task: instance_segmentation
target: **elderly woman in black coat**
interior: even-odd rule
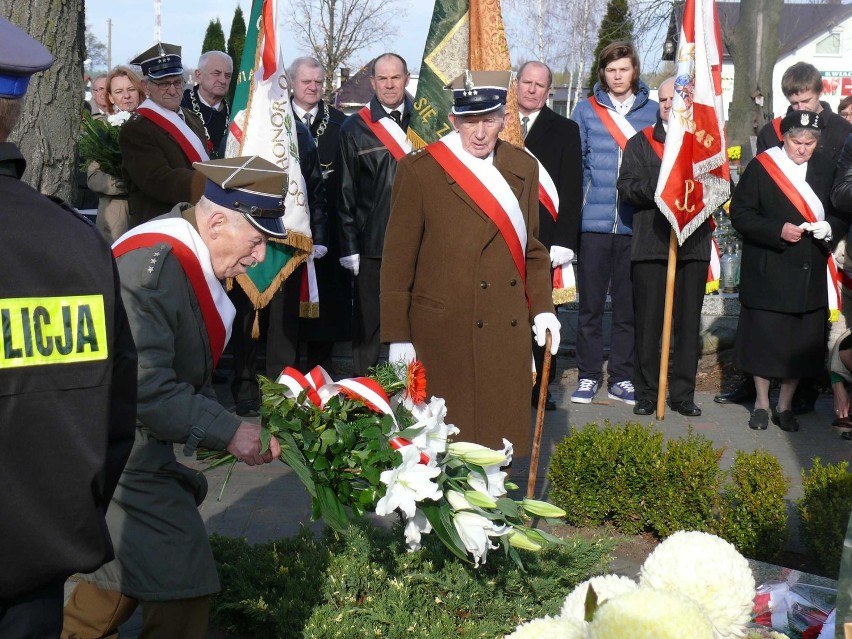
[[[735,365],[754,376],[757,395],[748,427],[757,430],[767,429],[769,419],[769,380],[776,377],[782,380],[777,406],[771,420],[786,431],[798,431],[799,425],[790,408],[792,395],[800,378],[816,376],[824,369],[827,317],[831,290],[837,288],[828,268],[832,239],[843,237],[847,225],[834,214],[829,198],[835,169],[830,159],[814,153],[823,123],[819,114],[799,110],[786,116],[781,123],[783,146],[768,149],[747,166],[731,202],[731,222],[744,238],[740,288],[741,311],[735,345]]]

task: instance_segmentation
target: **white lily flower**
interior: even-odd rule
[[[495,465],[502,465],[507,463],[506,455],[503,452],[494,450],[481,445],[469,442],[454,442],[448,445],[447,452],[450,456],[456,457],[468,463],[471,463],[483,467]]]
[[[406,523],[404,531],[405,538],[408,546],[408,551],[411,552],[421,549],[421,538],[422,534],[428,534],[432,531],[432,527],[422,510],[416,508],[414,517],[406,517]]]
[[[461,511],[453,514],[453,523],[467,551],[473,555],[476,566],[484,564],[488,549],[499,548],[490,541],[489,537],[498,537],[506,534],[512,528],[506,525],[497,526],[490,520],[476,513]]]
[[[107,120],[110,125],[114,127],[118,127],[124,124],[130,117],[132,113],[125,111],[119,111],[114,114],[107,117]]]
[[[468,475],[467,482],[470,487],[495,499],[503,496],[508,493],[504,485],[508,474],[500,469],[507,466],[511,463],[513,452],[513,444],[504,438],[503,440],[504,448],[502,452],[506,459],[504,463],[482,467],[485,472],[485,476],[477,471],[473,471]]]
[[[445,497],[454,511],[469,510],[473,510],[472,506],[465,496],[461,493],[455,490],[449,490],[445,493]]]
[[[447,412],[445,402],[442,398],[432,397],[429,403],[411,404],[409,399],[403,402],[408,407],[416,421],[412,428],[423,428],[422,432],[412,439],[412,443],[427,454],[431,459],[446,452],[449,438],[460,431],[456,426],[444,422]]]
[[[439,500],[442,496],[442,492],[439,486],[431,480],[440,475],[441,471],[432,461],[429,465],[420,464],[420,451],[414,446],[406,446],[399,451],[402,455],[402,463],[394,469],[382,472],[379,480],[388,486],[386,493],[377,503],[375,512],[382,517],[398,509],[409,517],[415,517],[416,503],[425,499]]]

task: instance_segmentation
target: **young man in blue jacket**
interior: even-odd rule
[[[583,165],[583,204],[577,265],[579,304],[577,347],[579,385],[570,398],[574,403],[591,403],[602,381],[603,349],[603,314],[607,291],[611,292],[612,326],[607,388],[609,397],[631,404],[636,403],[632,381],[634,353],[634,317],[630,264],[633,208],[620,201],[616,187],[623,150],[629,138],[644,127],[655,124],[658,104],[649,99],[649,89],[640,79],[640,63],[635,47],[627,42],[615,42],[602,49],[598,64],[598,81],[590,98],[576,106],[571,118],[579,125]]]

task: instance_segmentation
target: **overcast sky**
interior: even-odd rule
[[[97,38],[106,45],[108,41],[107,19],[112,19],[112,66],[127,62],[155,43],[155,0],[86,0],[86,21]],[[236,5],[241,6],[247,22],[251,4],[250,0],[204,0],[200,2],[188,2],[184,0],[161,0],[161,41],[182,46],[185,65],[194,68],[200,55],[204,34],[211,19],[220,18],[227,40]],[[400,19],[399,34],[394,40],[377,45],[362,54],[360,59],[353,61],[363,63],[386,50],[394,50],[407,59],[411,67],[419,68],[434,3],[430,1],[400,0],[400,6],[406,7],[406,15]],[[294,42],[284,51],[290,59],[309,53]]]

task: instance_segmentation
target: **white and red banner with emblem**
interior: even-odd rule
[[[715,0],[686,0],[677,51],[677,67],[672,110],[669,118],[665,149],[655,199],[660,209],[670,222],[681,245],[730,195],[730,178],[725,141],[721,78],[722,44]]]

